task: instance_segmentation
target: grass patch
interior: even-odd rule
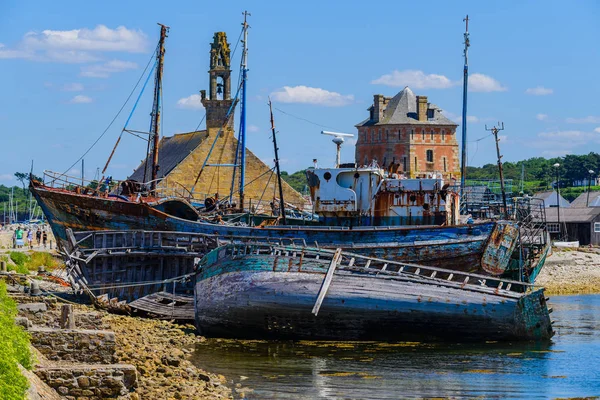
[[[0,399],[24,399],[26,391],[28,387],[28,381],[19,371],[17,363],[28,369],[32,369],[33,361],[29,346],[29,337],[26,331],[21,327],[15,324],[14,319],[17,314],[17,308],[15,303],[7,294],[5,282],[0,281],[0,331],[2,334],[0,336]]]
[[[15,265],[7,265],[7,269],[10,271],[14,270],[18,273],[23,274],[28,274],[29,272],[28,267],[27,269],[26,264],[29,260],[29,257],[25,253],[17,252],[12,252],[8,254],[10,258],[13,261]]]
[[[15,270],[20,273],[26,274],[30,271],[37,271],[39,266],[45,266],[49,270],[57,268],[61,263],[49,253],[32,251],[28,253],[20,252],[11,252],[10,255],[11,260],[16,264]]]

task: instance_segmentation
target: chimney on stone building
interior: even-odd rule
[[[426,121],[428,120],[427,115],[428,104],[427,100],[427,96],[417,96],[417,109],[418,121]]]
[[[374,109],[373,116],[374,122],[378,122],[382,120],[385,108],[385,98],[384,96],[380,94],[376,94],[375,96],[374,94]]]

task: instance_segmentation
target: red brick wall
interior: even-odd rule
[[[356,163],[361,166],[370,164],[375,158],[380,166],[388,166],[393,160],[400,165],[400,171],[404,171],[403,160],[406,156],[408,170],[413,177],[425,174],[429,172],[440,172],[447,176],[458,177],[459,173],[458,144],[456,138],[455,126],[385,125],[380,126],[366,127],[359,127],[358,139],[356,147]],[[427,150],[433,150],[433,163],[427,163]],[[446,157],[446,171],[444,171],[443,158]],[[415,157],[417,157],[417,165],[415,170]],[[431,133],[433,129],[433,140]]]

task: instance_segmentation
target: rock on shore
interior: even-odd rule
[[[193,326],[180,326],[164,321],[114,315],[106,315],[104,320],[116,334],[117,342],[117,350],[116,355],[119,362],[132,364],[137,367],[139,374],[139,385],[131,399],[152,399],[219,399],[232,397],[230,389],[225,386],[226,380],[224,376],[208,373],[194,366],[188,359],[194,345],[205,339],[195,334]]]
[[[553,254],[547,259],[543,269],[536,280],[536,285],[542,286],[546,288],[546,293],[552,295],[581,294],[600,293],[600,254],[597,249],[588,249],[583,248],[571,250],[553,250]]]

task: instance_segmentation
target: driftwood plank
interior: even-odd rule
[[[312,313],[317,316],[322,303],[326,295],[328,289],[331,283],[335,270],[339,264],[341,260],[342,256],[342,248],[337,248],[332,259],[327,273],[325,277],[321,287],[318,295],[317,300],[313,308]]]

